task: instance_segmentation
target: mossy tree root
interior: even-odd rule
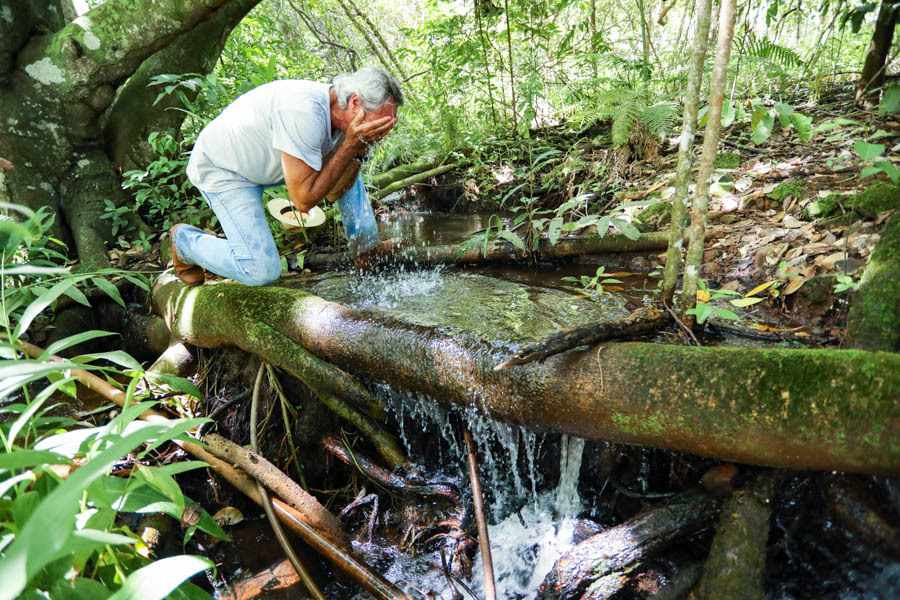
[[[900,474],[900,354],[839,350],[754,349],[718,347],[685,347],[648,343],[611,343],[595,349],[571,351],[531,364],[494,372],[494,366],[509,356],[485,351],[484,342],[365,314],[298,290],[275,286],[254,288],[228,283],[187,288],[172,278],[161,279],[154,290],[155,305],[163,308],[173,333],[183,341],[210,348],[230,343],[260,356],[321,390],[345,398],[354,398],[348,387],[360,385],[334,366],[369,380],[386,383],[399,391],[418,392],[443,403],[477,407],[491,417],[539,430],[550,430],[593,439],[656,446],[739,462],[780,467]]]
[[[869,259],[849,311],[845,346],[865,350],[900,351],[900,287],[900,211],[897,211],[888,221],[882,233],[882,237]]]
[[[724,598],[739,600],[763,600],[765,595],[763,586],[767,543],[770,528],[771,498],[774,486],[774,478],[769,474],[763,474],[749,487],[737,491],[723,504],[715,535],[696,594],[697,600],[710,600]]]

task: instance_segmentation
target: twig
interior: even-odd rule
[[[465,429],[464,436],[467,452],[468,464],[471,483],[473,500],[479,537],[479,544],[481,553],[484,578],[484,590],[485,600],[496,600],[496,595],[494,575],[487,523],[484,512],[483,498],[473,440],[470,432]]]
[[[669,306],[665,303],[662,304],[665,309],[672,317],[679,326],[691,337],[697,347],[701,346],[700,342],[697,339],[690,328],[689,328],[683,323]]]
[[[757,148],[755,147],[737,143],[726,139],[720,139],[720,142],[724,145],[743,150],[753,153],[767,155],[774,153],[772,150],[768,150]]]
[[[267,491],[262,483],[257,479],[256,484],[263,501],[263,507],[275,535],[284,552],[307,589],[316,600],[325,600],[324,596],[293,550],[275,514]],[[260,386],[266,363],[261,361],[254,385],[251,407],[250,424],[250,430],[251,446],[254,452],[258,454],[257,412]]]

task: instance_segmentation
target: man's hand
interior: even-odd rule
[[[356,154],[365,152],[370,145],[379,141],[390,131],[397,121],[397,117],[393,116],[387,116],[369,121],[364,121],[366,114],[365,109],[360,109],[356,114],[346,130],[346,143],[350,144]]]

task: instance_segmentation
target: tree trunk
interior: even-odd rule
[[[48,207],[53,213],[61,205],[64,218],[56,219],[54,235],[74,244],[82,263],[106,263],[105,243],[112,238],[110,222],[100,219],[107,199],[119,204],[126,202],[119,175],[110,159],[128,165],[127,157],[145,134],[147,128],[166,120],[154,111],[136,115],[135,106],[151,104],[153,92],[142,87],[146,77],[164,71],[179,72],[179,66],[165,60],[181,61],[185,52],[209,53],[186,66],[211,67],[222,47],[222,36],[259,0],[208,0],[200,4],[183,0],[147,1],[109,0],[77,18],[66,0],[19,3],[11,11],[12,21],[0,18],[0,100],[5,120],[0,129],[0,154],[16,166],[5,173],[5,186],[11,200],[33,208]],[[151,61],[132,84],[127,83],[149,57]],[[104,129],[103,116],[114,102]],[[217,24],[209,27],[197,27],[211,20]],[[124,85],[123,94],[116,100],[117,91]],[[129,131],[117,131],[126,123]]]
[[[892,44],[897,17],[897,11],[900,0],[883,0],[880,6],[872,38],[857,88],[856,97],[857,103],[868,110],[878,105],[878,94],[869,95],[870,92],[883,86],[885,79],[885,71],[887,58]]]
[[[535,429],[556,431],[593,439],[655,446],[747,463],[804,469],[828,469],[889,474],[900,474],[900,354],[839,350],[754,349],[718,347],[682,347],[648,343],[616,343],[555,356],[541,362],[494,372],[494,366],[509,356],[509,350],[495,351],[486,342],[406,323],[382,320],[377,315],[353,310],[299,290],[273,286],[257,288],[228,283],[187,288],[170,276],[163,276],[154,289],[154,305],[165,308],[171,330],[182,341],[205,347],[235,345],[296,373],[295,357],[304,347],[323,360],[367,380],[386,383],[398,391],[417,392],[441,402],[477,408],[492,417]]]
[[[686,256],[681,301],[681,310],[683,321],[693,324],[693,318],[684,312],[695,306],[705,238],[705,225],[710,184],[709,180],[712,175],[721,126],[721,116],[734,30],[736,0],[724,0],[720,6],[717,50],[710,85],[710,101],[701,159],[696,180],[696,191],[691,210],[690,239]]]
[[[699,102],[699,94],[702,83],[705,59],[708,43],[712,0],[698,0],[697,5],[698,19],[694,36],[688,82],[684,103],[683,121],[676,170],[676,192],[672,202],[672,211],[669,242],[666,258],[664,281],[660,300],[666,305],[670,305],[673,298],[682,261],[683,234],[686,211],[684,202],[687,198]]]

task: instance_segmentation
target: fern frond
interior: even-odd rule
[[[789,48],[782,46],[771,41],[766,38],[757,39],[752,37],[745,45],[743,52],[746,56],[760,58],[777,64],[786,68],[803,66],[804,62],[795,51]]]
[[[673,102],[661,102],[649,106],[643,107],[638,116],[638,121],[642,127],[646,129],[649,133],[655,136],[663,136],[676,123],[679,113],[677,104]]]

